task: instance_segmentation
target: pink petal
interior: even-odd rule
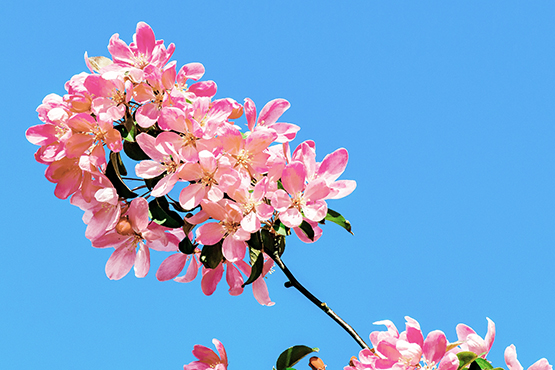
[[[106,274],[108,278],[114,280],[118,280],[124,277],[131,269],[135,261],[135,251],[133,247],[128,245],[124,245],[113,252],[111,256],[107,262],[105,269]]]
[[[146,56],[150,56],[151,55],[156,43],[156,41],[154,33],[150,26],[144,22],[138,22],[136,29],[136,35],[135,40],[137,45],[138,51],[142,54]]]
[[[199,267],[200,267],[198,261],[197,263],[196,257],[193,256],[190,263],[188,267],[185,275],[180,277],[175,278],[174,281],[182,283],[186,283],[191,281],[195,279],[197,275]]]
[[[290,107],[290,103],[287,100],[278,98],[271,101],[266,104],[262,109],[259,116],[258,122],[262,125],[270,125],[274,124],[285,111]]]
[[[226,275],[226,280],[229,286],[229,295],[236,296],[242,294],[243,290],[242,286],[243,282],[243,278],[238,269],[231,263],[226,263],[227,268]]]
[[[510,346],[505,349],[504,355],[505,361],[509,369],[510,370],[523,370],[523,368],[519,361],[517,359],[516,347],[512,343]]]
[[[330,192],[326,198],[327,199],[339,199],[344,197],[350,194],[355,190],[356,186],[356,181],[352,180],[341,180],[333,182],[330,186]]]
[[[139,197],[132,200],[131,204],[127,213],[128,215],[134,230],[138,233],[140,233],[147,229],[149,223],[148,216],[149,209],[148,202],[143,197]]]
[[[166,281],[175,278],[183,269],[188,259],[188,255],[181,253],[176,253],[166,258],[161,264],[156,274],[156,278],[160,281]]]
[[[254,296],[258,303],[262,305],[268,306],[272,306],[276,303],[271,301],[267,287],[267,286],[263,277],[264,276],[260,276],[259,278],[252,283]]]
[[[137,124],[143,128],[148,128],[154,125],[158,119],[160,111],[158,105],[153,103],[146,103],[137,109],[135,115]]]
[[[205,295],[211,295],[215,290],[223,275],[223,271],[224,269],[222,264],[220,264],[215,269],[211,269],[203,268],[203,274],[201,282],[201,286],[202,290]]]
[[[235,262],[239,260],[242,260],[245,256],[247,246],[244,241],[236,240],[231,236],[227,236],[224,240],[222,248],[222,252],[224,257],[230,262]]]
[[[191,79],[195,81],[199,80],[204,75],[205,71],[204,66],[200,63],[188,63],[183,66],[180,70],[177,77],[177,81],[180,83],[185,84],[187,79]]]
[[[438,330],[436,330],[429,333],[424,342],[423,349],[424,356],[429,364],[432,362],[436,364],[441,360],[445,353],[447,345],[447,340],[444,333]]]
[[[347,165],[348,159],[348,153],[346,149],[340,148],[326,156],[320,165],[317,172],[317,176],[326,180],[329,184],[335,181],[344,171]]]
[[[298,161],[293,161],[284,168],[282,175],[282,182],[283,186],[287,192],[293,196],[303,191],[305,187],[306,174],[306,170],[304,164]]]
[[[302,223],[303,217],[299,211],[295,208],[291,208],[283,212],[282,211],[279,215],[279,219],[288,227],[293,228],[297,227]]]
[[[151,195],[155,197],[160,197],[165,195],[172,190],[176,183],[178,179],[178,177],[177,173],[173,173],[163,177],[156,185],[152,190],[152,191]]]
[[[136,277],[141,278],[145,277],[148,274],[150,266],[150,252],[149,248],[142,243],[141,244],[136,256],[134,267]]]
[[[182,190],[180,194],[179,201],[180,205],[186,210],[191,210],[200,204],[201,200],[205,197],[206,193],[205,186],[201,184],[190,184]]]
[[[213,245],[220,241],[225,234],[224,228],[218,223],[210,222],[212,223],[206,223],[200,226],[196,231],[196,239],[200,244],[207,245]]]
[[[166,171],[166,167],[160,163],[155,161],[147,160],[143,160],[136,165],[135,168],[136,175],[143,178],[148,179],[154,178],[160,175]]]
[[[455,353],[449,352],[443,358],[439,364],[438,369],[439,370],[457,370],[459,365],[459,360]]]
[[[307,202],[306,206],[301,207],[305,218],[312,221],[318,222],[322,220],[326,217],[328,209],[326,202],[322,200]]]
[[[217,86],[215,82],[213,81],[202,81],[194,84],[190,86],[188,90],[189,92],[193,92],[196,96],[201,97],[212,97],[216,94],[217,90]]]
[[[245,98],[244,102],[244,110],[248,125],[249,130],[251,131],[253,130],[256,123],[256,107],[253,101],[249,98]]]
[[[218,340],[214,338],[212,341],[212,342],[215,346],[219,354],[221,361],[221,363],[227,366],[228,365],[228,361],[226,352],[224,347],[222,343]]]
[[[192,352],[194,356],[200,360],[200,361],[209,365],[216,364],[220,362],[220,359],[214,351],[209,348],[206,347],[201,345],[195,345],[193,350]]]

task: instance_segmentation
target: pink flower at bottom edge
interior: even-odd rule
[[[523,367],[517,359],[516,347],[512,344],[505,349],[504,355],[505,361],[509,369],[510,370],[523,370]],[[552,364],[551,366],[546,358],[542,358],[530,366],[527,370],[552,370]]]
[[[201,345],[195,345],[192,352],[194,356],[198,359],[198,361],[194,361],[184,366],[184,370],[204,370],[208,369],[223,370],[227,370],[228,363],[227,356],[225,349],[222,343],[216,339],[211,340],[219,353],[217,354],[211,349]]]

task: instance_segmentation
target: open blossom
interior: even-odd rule
[[[377,369],[397,369],[412,370],[422,367],[428,369],[436,368],[440,370],[457,370],[459,363],[457,356],[450,351],[449,344],[444,333],[438,330],[430,332],[425,339],[417,321],[406,315],[406,330],[400,333],[392,322],[388,320],[378,321],[373,324],[383,325],[387,326],[387,331],[375,331],[369,334],[374,350],[364,349],[359,353],[359,359],[353,358],[350,366],[345,367],[345,370]]]
[[[488,330],[484,339],[483,339],[471,328],[464,324],[458,324],[456,328],[458,339],[461,343],[460,347],[461,351],[470,351],[475,353],[482,358],[486,357],[493,344],[495,337],[495,323],[487,317],[488,325]]]
[[[516,347],[512,344],[506,348],[504,355],[505,361],[509,370],[523,370],[523,367],[517,359]],[[542,358],[530,366],[527,370],[552,370],[552,365],[550,365],[546,358]]]
[[[142,277],[146,276],[150,268],[150,252],[149,248],[165,251],[172,250],[177,250],[177,238],[173,239],[171,234],[167,234],[162,226],[156,224],[148,221],[148,204],[144,198],[137,198],[132,201],[127,210],[120,219],[114,229],[97,238],[92,241],[93,246],[97,248],[104,248],[111,247],[115,248],[106,265],[106,273],[109,278],[114,280],[118,280],[124,277],[134,265],[136,277]]]
[[[224,347],[222,343],[216,339],[213,339],[213,343],[217,349],[218,353],[215,352],[209,348],[201,345],[195,345],[192,354],[199,360],[191,362],[187,365],[184,365],[184,370],[207,370],[211,369],[218,370],[227,370],[228,362],[227,355]]]

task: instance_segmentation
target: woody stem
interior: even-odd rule
[[[294,276],[281,259],[278,251],[276,251],[270,256],[287,277],[289,281],[285,283],[285,287],[294,287],[302,294],[323,311],[344,329],[363,349],[369,349],[369,347],[353,328],[335,313],[326,303],[321,301],[317,298],[304,287]]]

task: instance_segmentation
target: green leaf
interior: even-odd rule
[[[248,285],[255,281],[261,275],[263,270],[264,260],[263,254],[261,251],[251,248],[249,248],[251,263],[252,266],[250,275],[247,281],[242,284],[243,289],[247,285]]]
[[[282,223],[278,218],[274,223],[273,228],[277,234],[285,236],[287,236],[291,234],[290,228],[289,228]]]
[[[265,252],[270,255],[274,253],[275,249],[275,241],[274,236],[269,230],[265,229],[261,229],[262,244]]]
[[[221,263],[223,259],[222,248],[222,241],[221,241],[214,245],[204,245],[201,253],[200,260],[206,268],[214,269]]]
[[[117,170],[118,170],[120,175],[126,176],[127,175],[127,171],[122,161],[121,156],[118,152],[116,156],[114,156],[116,165],[117,165]]]
[[[175,228],[182,227],[184,224],[183,220],[180,215],[176,212],[169,209],[169,203],[165,197],[160,197],[152,200],[149,204],[149,212],[151,217],[153,221],[163,226],[171,228]]]
[[[178,247],[181,252],[185,254],[193,254],[195,250],[196,246],[191,242],[187,236],[185,236],[185,238],[179,243]]]
[[[151,190],[155,187],[158,182],[168,173],[165,172],[160,175],[156,177],[148,179],[144,179],[145,185]]]
[[[480,368],[479,364],[475,361],[473,361],[470,365],[468,369],[469,370],[480,370]]]
[[[314,231],[312,227],[309,223],[304,220],[303,220],[299,227],[306,235],[311,241],[314,241]]]
[[[262,242],[260,232],[256,232],[256,233],[251,234],[251,236],[247,243],[248,244],[250,248],[260,251],[262,250]]]
[[[474,361],[479,365],[480,369],[484,370],[488,370],[493,369],[493,367],[490,362],[482,358],[476,358]]]
[[[276,363],[276,370],[285,370],[296,364],[298,362],[304,357],[311,353],[319,351],[319,348],[311,348],[307,346],[301,345],[297,345],[289,348],[280,354]]]
[[[120,197],[128,199],[129,198],[134,198],[139,195],[131,191],[123,181],[120,173],[118,163],[122,162],[119,153],[114,152],[110,152],[109,158],[110,157],[106,170],[105,174],[111,182]]]
[[[458,370],[462,369],[463,368],[467,365],[471,363],[478,357],[475,353],[468,351],[465,351],[457,353],[457,356],[459,360],[459,365]]]
[[[325,218],[325,220],[327,220],[337,224],[338,225],[342,227],[350,233],[354,235],[352,231],[351,230],[351,226],[350,222],[345,219],[341,214],[328,208],[328,212]]]
[[[137,142],[124,141],[123,144],[123,148],[128,157],[134,160],[138,161],[151,159],[148,155],[143,152],[145,151],[142,150]]]

